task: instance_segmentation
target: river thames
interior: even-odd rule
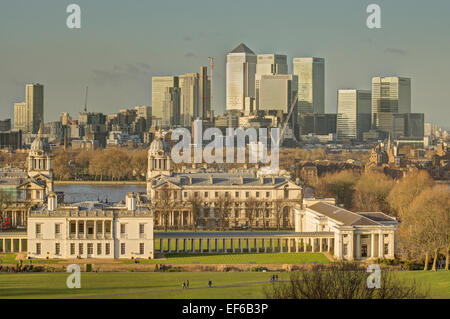
[[[130,185],[126,184],[122,185],[103,185],[81,184],[68,185],[62,184],[61,185],[55,184],[55,192],[64,192],[64,201],[68,203],[87,201],[96,201],[96,200],[112,202],[118,202],[125,199],[125,195],[129,192],[139,193],[140,192],[146,192],[146,185]]]

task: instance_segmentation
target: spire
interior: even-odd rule
[[[42,121],[41,120],[40,125],[38,132],[38,135],[42,135],[43,129]]]

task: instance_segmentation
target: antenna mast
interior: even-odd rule
[[[88,93],[88,86],[86,87],[85,98],[85,103],[84,112],[87,113],[87,109]]]

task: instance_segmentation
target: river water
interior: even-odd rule
[[[141,192],[146,192],[146,185],[101,185],[79,184],[75,185],[55,185],[55,191],[60,192],[64,192],[64,201],[68,203],[78,202],[85,201],[96,201],[96,200],[112,202],[118,202],[122,200],[125,200],[125,196],[128,192],[132,192],[136,193]]]

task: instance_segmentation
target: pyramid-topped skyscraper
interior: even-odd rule
[[[245,108],[246,98],[254,99],[255,95],[255,80],[257,57],[255,53],[243,43],[241,43],[227,55],[226,78],[226,110],[234,110],[243,111]]]

